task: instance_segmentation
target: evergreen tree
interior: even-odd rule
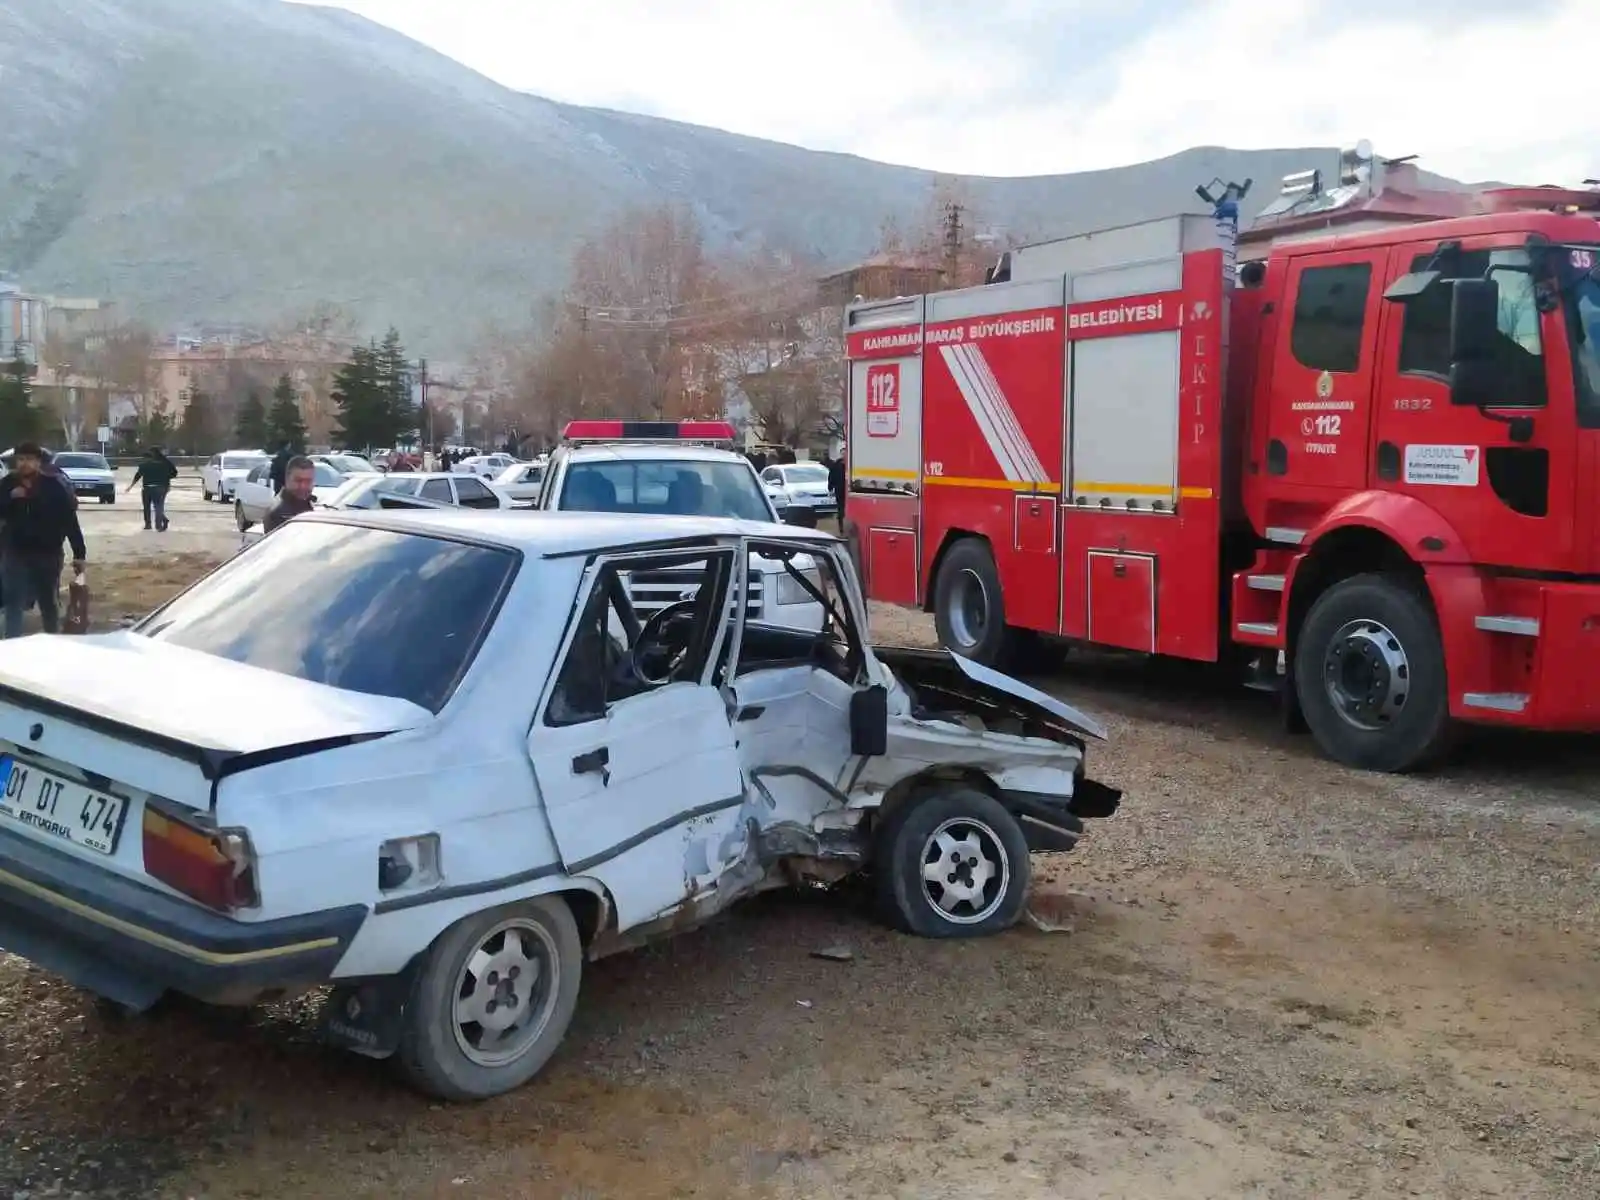
[[[413,403],[411,367],[405,356],[397,329],[391,326],[376,351],[376,376],[389,426],[386,443],[396,445],[415,440],[417,428],[417,412]]]
[[[246,449],[266,449],[268,433],[266,411],[257,393],[252,390],[237,411],[235,434],[235,441],[238,447]]]
[[[297,393],[287,374],[281,376],[273,394],[273,402],[266,416],[266,446],[273,451],[286,443],[294,454],[303,454],[306,448],[307,430],[301,415]]]
[[[19,353],[12,362],[5,364],[4,373],[0,378],[0,441],[13,446],[22,441],[38,439],[43,426],[43,415],[32,402],[31,367]]]
[[[164,411],[157,410],[151,412],[139,427],[139,440],[142,446],[163,446],[168,440],[172,429],[170,420]]]
[[[389,420],[385,395],[379,377],[377,348],[357,346],[352,351],[351,357],[336,373],[330,397],[338,414],[338,428],[334,437],[342,448],[358,451],[392,445],[392,428]]]
[[[217,440],[216,415],[211,397],[202,391],[194,390],[181,416],[176,431],[176,439],[181,448],[191,454],[204,455],[212,452]]]

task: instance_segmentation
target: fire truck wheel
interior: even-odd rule
[[[993,797],[970,787],[956,785],[916,801],[889,819],[879,832],[874,873],[880,911],[887,924],[902,931],[927,938],[976,937],[1006,929],[1015,924],[1023,912],[1032,872],[1026,838],[1016,819]]]
[[[1006,667],[1016,642],[1006,625],[1002,589],[993,557],[985,543],[975,538],[966,538],[953,545],[943,558],[935,584],[935,621],[940,642],[946,648],[985,665],[999,669]]]
[[[1417,588],[1392,576],[1369,574],[1349,578],[1333,586],[1315,601],[1300,631],[1295,656],[1296,691],[1306,722],[1320,747],[1335,760],[1365,770],[1402,774],[1429,765],[1446,751],[1452,731],[1443,645],[1432,610]]]

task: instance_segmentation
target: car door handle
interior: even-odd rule
[[[740,710],[737,715],[737,722],[742,723],[759,719],[765,713],[765,706],[751,706]]]
[[[608,782],[609,774],[609,747],[600,747],[589,752],[575,756],[572,760],[572,770],[575,775],[601,773],[603,782]]]

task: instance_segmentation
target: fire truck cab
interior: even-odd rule
[[[872,598],[929,609],[948,648],[995,665],[1035,635],[1203,661],[1250,660],[1331,757],[1368,770],[1407,771],[1439,759],[1462,722],[1577,731],[1600,727],[1600,460],[1600,194],[1534,189],[1488,193],[1478,215],[1277,244],[1263,260],[1236,264],[1229,231],[1206,216],[1179,216],[1018,249],[1003,283],[853,306],[846,312],[851,456],[847,521]]]

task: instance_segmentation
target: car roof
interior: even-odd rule
[[[537,557],[554,557],[625,548],[637,549],[741,537],[770,538],[824,545],[838,542],[838,537],[824,531],[779,524],[697,516],[640,516],[635,514],[451,509],[443,510],[387,510],[308,514],[297,519],[353,524],[397,531],[462,536],[519,550]]]
[[[743,456],[731,450],[703,444],[681,443],[608,443],[604,444],[579,444],[567,447],[569,461],[660,461],[749,462]]]

